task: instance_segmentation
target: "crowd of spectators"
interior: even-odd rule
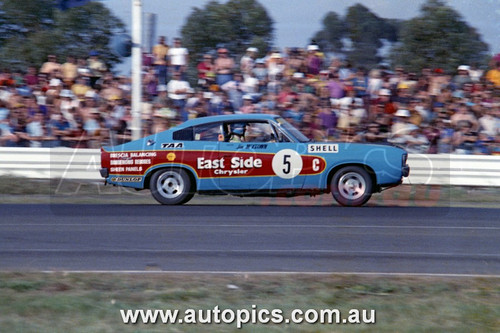
[[[360,67],[322,53],[318,46],[313,44],[306,47],[270,51],[263,58],[258,58],[259,50],[250,46],[242,57],[236,58],[223,47],[206,54],[198,61],[196,81],[191,79],[188,67],[190,54],[177,37],[169,47],[166,37],[160,37],[158,44],[143,59],[142,135],[146,136],[165,130],[191,118],[213,115],[240,113],[279,113],[313,140],[323,140],[374,143],[391,143],[403,146],[412,153],[500,154],[500,59],[492,60],[490,69],[485,70],[466,64],[460,66],[452,73],[439,68],[426,68],[414,73],[399,67],[378,66],[372,69]],[[30,67],[23,73],[4,70],[0,74],[0,146],[15,147],[55,147],[59,146],[99,148],[103,145],[125,142],[131,139],[130,77],[112,75],[97,52],[91,52],[88,58],[77,59],[70,56],[63,63],[51,54],[41,68]]]

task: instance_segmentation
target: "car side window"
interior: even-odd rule
[[[197,141],[219,141],[222,136],[221,125],[220,123],[210,123],[212,124],[207,124],[196,126],[194,128],[194,140]]]
[[[188,141],[193,141],[193,127],[189,127],[177,131],[173,133],[173,140]]]
[[[264,122],[249,122],[247,126],[245,138],[247,142],[276,142],[276,139],[274,131],[270,123]]]
[[[281,129],[276,126],[273,126],[277,135],[277,141],[280,142],[291,142],[287,135],[285,135]]]
[[[276,142],[276,138],[274,130],[271,124],[264,122],[256,122],[248,121],[250,122],[234,123],[226,123],[224,126],[225,135],[224,137],[224,141],[229,142]]]

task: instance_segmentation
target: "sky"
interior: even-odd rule
[[[381,18],[409,19],[418,16],[420,7],[426,0],[284,0],[259,0],[274,21],[274,46],[279,48],[290,47],[303,47],[307,45],[313,35],[322,28],[321,22],[326,13],[333,11],[344,17],[347,8],[357,3],[361,3]],[[446,0],[446,3],[460,13],[465,20],[481,34],[483,41],[489,44],[491,54],[500,53],[500,0]],[[170,44],[174,37],[179,37],[181,28],[194,7],[203,8],[210,0],[142,0],[143,13],[157,13],[156,35],[166,35]],[[132,0],[99,0],[105,5],[130,28],[131,24]],[[125,61],[121,67],[127,67],[129,62]],[[227,1],[219,0],[220,4]]]

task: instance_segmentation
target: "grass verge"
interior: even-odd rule
[[[224,275],[128,274],[0,273],[0,332],[258,332],[491,332],[500,331],[500,278],[390,277],[385,276],[291,275]],[[376,325],[269,324],[245,325],[239,331],[234,324],[208,325],[177,325],[150,324],[124,325],[121,320],[119,309],[212,309],[217,305],[222,309],[251,309],[254,304],[259,309],[282,309],[287,316],[294,309],[338,309],[345,313],[350,309],[376,309]],[[140,192],[88,182],[33,180],[20,178],[0,177],[0,203],[45,203],[156,204],[148,191]],[[368,205],[500,207],[500,190],[492,188],[423,186],[404,185],[373,196]],[[329,194],[315,197],[277,198],[251,198],[195,196],[190,204],[301,205],[333,205],[333,200]]]
[[[498,332],[500,328],[500,278],[438,277],[423,277],[403,278],[382,276],[296,275],[234,275],[122,274],[0,273],[0,326],[4,332],[234,332],[468,332]],[[376,310],[376,324],[333,325],[325,324],[247,324],[239,331],[234,324],[207,325],[179,324],[123,324],[119,309],[184,309],[208,310],[217,306],[221,309],[251,309],[254,304],[257,309],[283,309],[286,318],[293,309],[339,309],[344,316],[351,309]]]

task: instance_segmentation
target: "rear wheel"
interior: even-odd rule
[[[338,203],[344,206],[360,206],[367,202],[371,198],[373,185],[372,183],[372,179],[369,174],[364,168],[357,166],[347,166],[336,172],[332,179],[331,188],[332,195]]]
[[[151,178],[150,183],[150,189],[153,197],[160,203],[166,205],[177,205],[186,203],[193,197],[194,193],[191,180],[187,172],[181,169],[163,169],[155,172]]]

